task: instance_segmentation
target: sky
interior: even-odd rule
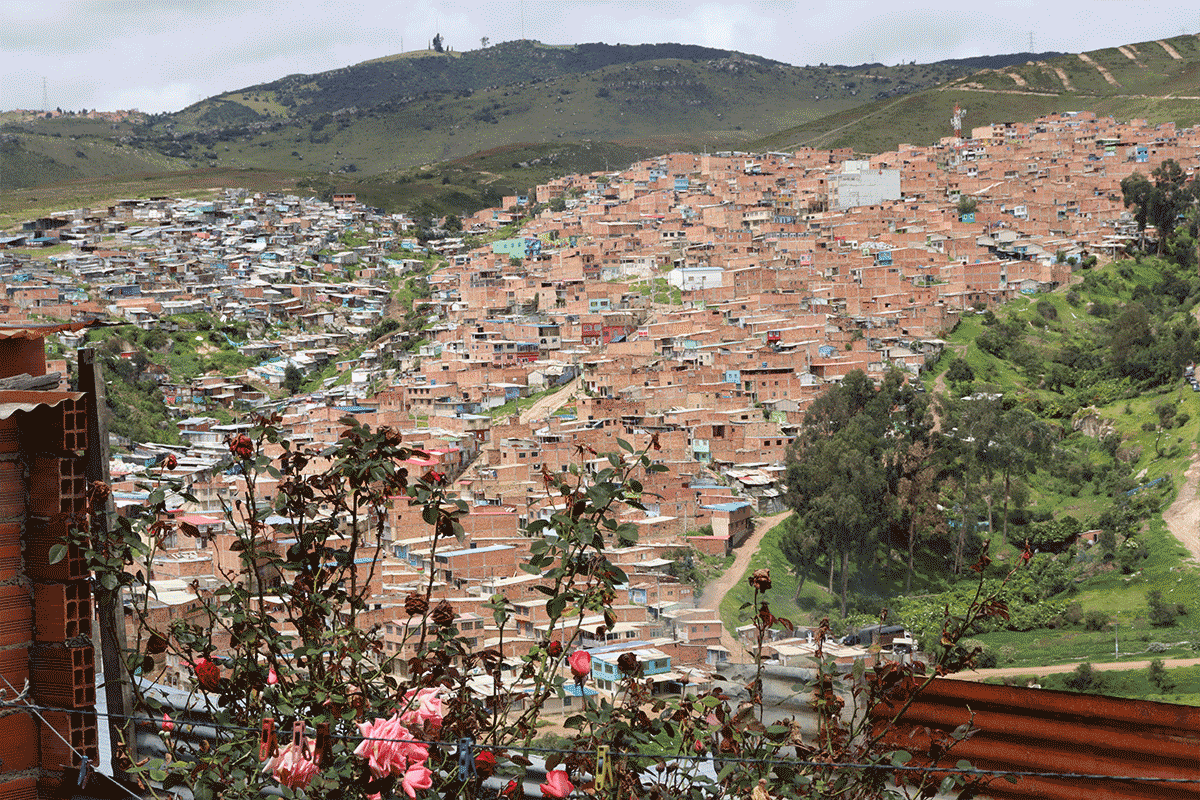
[[[427,48],[435,33],[441,33],[447,46],[463,51],[479,48],[484,36],[492,43],[527,38],[549,44],[678,42],[739,50],[796,65],[919,62],[1027,51],[1050,51],[1077,52],[1200,32],[1200,5],[1150,0],[985,0],[972,3],[918,0],[811,2],[780,0],[707,1],[559,0],[479,0],[406,2],[307,0],[0,0],[0,109],[136,109],[155,113],[178,110],[201,98],[298,73],[320,72],[404,51]]]

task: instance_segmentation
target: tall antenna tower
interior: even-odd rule
[[[47,81],[46,77],[43,77],[43,96],[42,111],[49,111],[48,96],[47,85]]]
[[[962,108],[956,101],[956,103],[951,120],[955,138],[961,138],[962,121],[967,109]]]
[[[1029,35],[1029,52],[1031,53],[1035,52],[1035,45],[1034,32],[1030,30]]]

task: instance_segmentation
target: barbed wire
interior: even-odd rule
[[[1086,780],[1098,780],[1168,784],[1200,784],[1200,774],[1193,778],[1175,778],[1155,776],[1127,776],[1093,773],[1053,772],[1028,770],[970,768],[954,766],[919,765],[808,760],[792,758],[758,758],[718,754],[631,752],[609,751],[608,758],[627,758],[666,761],[716,762],[766,766],[808,767],[818,769],[851,769],[867,771],[926,773],[949,775]],[[470,752],[511,752],[520,754],[592,756],[594,752],[576,748],[542,747],[531,745],[502,745],[494,746],[472,741],[458,741],[412,739],[404,741],[422,745],[457,749],[464,747]],[[131,721],[164,730],[162,723],[147,715],[117,714],[93,709],[71,709],[16,702],[0,699],[0,708],[29,709],[45,722],[40,712],[57,712],[86,714],[102,718]],[[171,719],[172,725],[262,735],[262,729],[203,721],[188,721],[181,719]],[[390,738],[343,735],[330,733],[330,740],[346,742],[393,742]],[[66,744],[82,758],[82,754],[63,738]],[[181,715],[187,713],[188,709],[180,709]]]

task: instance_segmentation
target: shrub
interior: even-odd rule
[[[1175,605],[1164,601],[1160,590],[1152,590],[1147,593],[1148,615],[1149,620],[1153,626],[1160,627],[1172,626],[1176,624],[1177,609]]]
[[[1083,621],[1085,630],[1090,631],[1100,631],[1104,629],[1109,622],[1107,615],[1100,611],[1094,610],[1086,613]]]

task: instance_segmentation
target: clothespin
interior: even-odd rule
[[[601,745],[597,747],[596,759],[595,782],[595,787],[597,791],[604,790],[609,780],[611,780],[611,764],[609,758],[609,747],[606,745]]]
[[[460,781],[466,781],[476,776],[476,768],[474,760],[471,755],[472,751],[472,739],[468,737],[458,739],[459,772],[458,772]]]
[[[332,756],[329,723],[322,722],[316,725],[316,734],[313,761],[317,766],[321,766],[323,762],[330,760]]]
[[[260,739],[259,757],[260,761],[265,761],[275,755],[277,751],[277,744],[274,726],[274,718],[268,717],[263,720]]]
[[[293,732],[292,743],[298,746],[300,758],[308,755],[305,741],[305,737],[307,725],[305,721],[298,720],[294,723]]]
[[[83,755],[77,779],[77,785],[80,790],[85,789],[89,780],[91,768],[89,758]]]

